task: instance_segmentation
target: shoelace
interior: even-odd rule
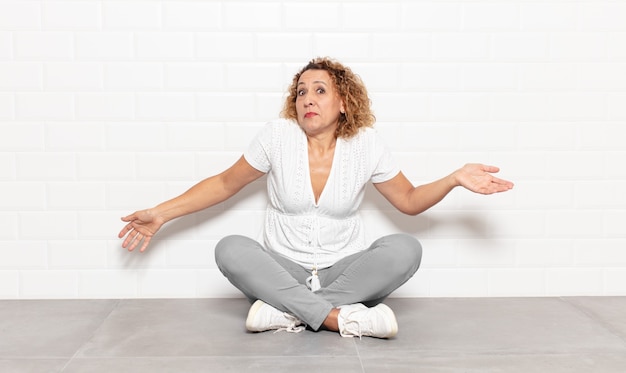
[[[282,328],[277,329],[274,333],[274,334],[279,332],[284,331],[291,333],[299,333],[305,330],[306,326],[307,325],[301,325],[297,326],[295,325],[302,322],[299,319],[292,315],[287,313],[283,313],[284,317],[288,319],[290,321],[290,325]]]
[[[360,340],[361,338],[362,340],[362,332],[360,323],[357,321],[350,321],[343,327],[346,329],[348,329],[347,324],[356,324],[356,334],[354,330],[350,330],[350,333],[353,333],[348,335],[352,336],[358,336]],[[343,337],[344,336],[347,335],[342,333]]]
[[[347,319],[349,320],[344,321],[344,328],[342,328],[346,331],[348,331],[352,334],[345,333],[342,331],[339,333],[343,336],[358,336],[361,340],[363,335],[362,331],[361,324],[358,320],[351,320]],[[356,325],[356,328],[348,327],[353,324]],[[345,319],[349,318],[348,314]]]

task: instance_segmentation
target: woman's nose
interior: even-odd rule
[[[312,106],[313,104],[312,100],[308,97],[311,97],[307,94],[306,93],[302,100],[303,103],[304,101],[304,105],[305,107]]]

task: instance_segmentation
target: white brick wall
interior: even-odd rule
[[[265,199],[263,182],[254,183],[230,201],[167,225],[147,253],[127,253],[115,235],[122,226],[118,217],[181,193],[198,180],[222,170],[236,160],[263,123],[277,116],[293,73],[315,55],[330,55],[351,66],[368,84],[381,131],[410,179],[420,184],[442,176],[468,161],[500,165],[503,177],[517,182],[514,191],[485,198],[459,189],[430,211],[418,217],[401,216],[371,188],[362,209],[371,237],[401,230],[415,235],[425,244],[422,269],[395,296],[501,296],[626,295],[626,21],[626,3],[620,1],[528,0],[374,1],[128,1],[0,0],[0,299],[58,298],[212,297],[240,295],[219,273],[213,259],[213,246],[224,234],[237,233],[255,236],[260,231]]]

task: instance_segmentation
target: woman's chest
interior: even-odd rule
[[[338,218],[351,215],[357,210],[361,200],[365,186],[369,179],[366,164],[354,157],[353,152],[338,143],[333,154],[329,154],[324,157],[313,157],[306,151],[295,152],[281,155],[280,167],[274,168],[268,178],[271,202],[278,209],[288,214],[319,213]]]

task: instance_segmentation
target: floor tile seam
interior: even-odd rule
[[[393,356],[397,356],[404,353],[420,358],[448,358],[455,357],[459,358],[476,357],[527,357],[540,356],[549,357],[586,356],[611,355],[624,356],[626,349],[600,349],[596,350],[572,351],[546,351],[524,352],[507,351],[497,352],[473,352],[453,350],[441,351],[430,351],[425,353],[412,350],[394,350]],[[379,359],[380,355],[366,356],[361,359]]]
[[[60,372],[62,372],[66,369],[82,350],[89,341],[91,341],[97,333],[100,330],[111,315],[119,306],[122,300],[119,299],[113,299],[114,303],[109,311],[102,319],[98,326],[93,329],[91,333],[87,336],[85,338],[79,345],[74,353],[68,360],[61,369]]]
[[[294,358],[303,357],[359,357],[358,355],[352,354],[298,354],[294,355],[284,354],[256,354],[234,355],[225,355],[221,354],[215,355],[166,355],[160,354],[162,355],[86,355],[76,356],[77,359],[88,359],[111,358],[128,358],[130,359],[139,357],[140,358],[181,358],[192,359],[210,357],[234,357],[232,358],[249,357],[259,358],[268,357],[296,357]],[[69,359],[69,357],[57,357],[57,359]],[[22,356],[25,358],[30,358],[27,356]],[[37,356],[43,358],[48,358],[46,357]],[[4,357],[0,356],[0,360]]]
[[[560,297],[560,299],[571,307],[575,309],[580,313],[584,315],[596,324],[600,326],[612,335],[618,338],[626,349],[626,336],[621,333],[620,331],[591,310],[585,307],[576,304],[570,301],[568,301],[567,297]]]
[[[615,355],[624,356],[624,351],[620,350],[615,350],[611,351],[605,350],[589,350],[587,351],[555,352],[518,353],[513,352],[505,353],[477,353],[469,352],[449,351],[448,353],[434,354],[426,354],[413,351],[403,351],[407,353],[411,353],[412,356],[422,358],[439,358],[462,357],[520,357],[543,356],[564,356],[562,357],[571,356],[580,356],[603,355]],[[370,356],[364,356],[363,359],[379,359],[381,355],[372,355]]]
[[[251,355],[248,354],[244,355],[188,355],[180,356],[172,355],[168,356],[160,355],[149,356],[143,355],[130,356],[110,355],[86,356],[78,356],[72,357],[71,361],[86,360],[134,360],[138,359],[147,360],[191,360],[214,359],[262,359],[266,358],[270,359],[289,358],[344,358],[358,359],[360,362],[360,357],[353,355],[322,355],[273,355],[269,354],[261,355]],[[29,360],[28,357],[22,360]],[[48,359],[42,358],[40,360],[46,360]],[[58,358],[57,358],[57,360],[63,360]]]
[[[361,356],[361,352],[358,345],[356,340],[353,340],[353,343],[357,356],[361,369],[362,372],[365,373],[365,368],[363,360]]]
[[[177,360],[231,359],[266,359],[285,358],[285,355],[200,355],[178,356],[118,356],[105,355],[101,356],[77,356],[71,358],[35,356],[37,357],[20,356],[0,357],[0,361],[19,360],[27,361],[36,360],[46,361],[47,360],[65,360],[69,361],[90,360],[162,360],[166,361]],[[459,358],[478,357],[528,357],[537,356],[552,357],[583,356],[613,355],[624,356],[624,350],[588,350],[586,351],[562,352],[526,352],[522,353],[510,352],[495,353],[481,352],[470,352],[448,351],[440,353],[421,353],[414,351],[405,351],[415,357],[428,359],[429,358],[448,358],[455,357]],[[366,356],[343,355],[290,355],[289,358],[322,358],[326,357],[333,358],[357,358],[362,365],[364,359],[380,359],[379,355]]]
[[[34,356],[26,356],[18,355],[20,356],[12,355],[10,356],[0,356],[0,361],[17,360],[65,360],[69,361],[72,357],[64,356],[46,356],[42,355]]]

